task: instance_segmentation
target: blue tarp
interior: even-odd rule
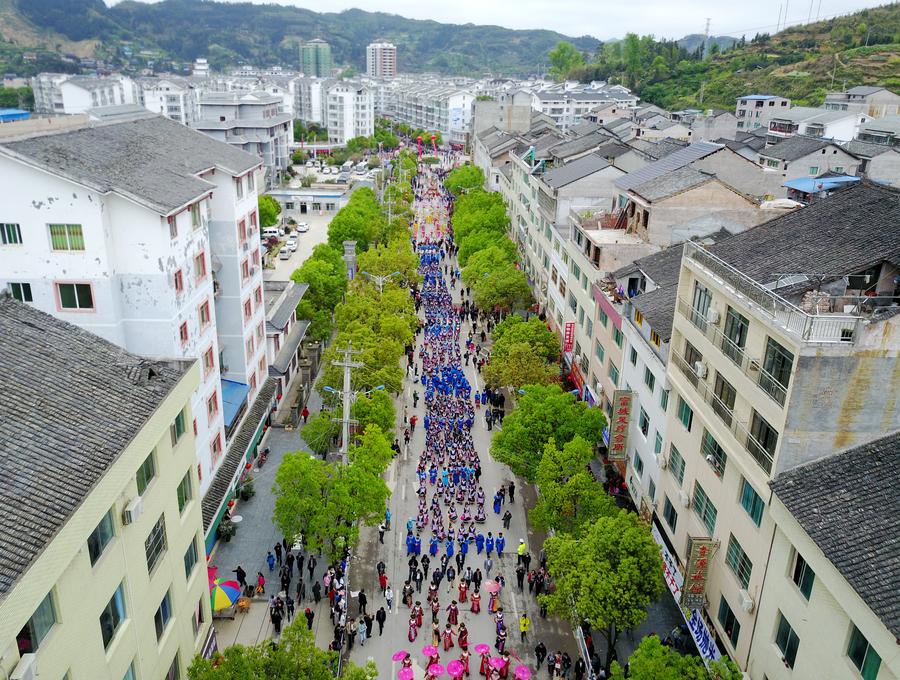
[[[24,120],[29,118],[30,114],[28,111],[10,108],[0,109],[0,122],[10,122],[18,120]]]
[[[861,178],[853,176],[836,176],[832,177],[808,178],[799,178],[786,182],[783,186],[793,190],[808,193],[816,193],[824,191],[828,191],[848,184],[860,181]]]
[[[228,380],[221,380],[222,397],[224,406],[224,419],[226,428],[231,427],[237,415],[246,402],[250,389],[248,385]]]

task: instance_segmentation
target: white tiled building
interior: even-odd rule
[[[199,101],[198,92],[192,83],[185,79],[173,78],[149,79],[140,83],[143,105],[148,110],[189,126],[193,124],[199,117]]]
[[[368,45],[366,51],[366,72],[369,77],[393,77],[397,75],[397,48],[394,44],[384,41],[379,41]]]
[[[329,142],[336,144],[343,144],[355,137],[367,137],[374,135],[374,124],[375,120],[373,91],[368,87],[360,83],[349,81],[338,81],[328,87],[325,108]]]
[[[81,114],[92,108],[140,103],[139,89],[135,82],[126,76],[117,76],[101,77],[46,73],[34,77],[31,82],[35,95],[35,112],[43,114]]]

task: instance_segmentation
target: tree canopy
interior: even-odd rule
[[[459,241],[458,259],[460,266],[465,267],[469,258],[474,254],[489,247],[496,247],[503,251],[506,259],[511,262],[515,261],[517,256],[515,244],[500,230],[489,228],[480,228],[469,232],[465,237]]]
[[[273,197],[267,194],[260,194],[258,197],[258,203],[260,222],[262,228],[270,227],[277,223],[278,217],[282,210],[280,203]]]
[[[455,196],[459,196],[464,192],[469,190],[483,187],[485,180],[484,174],[481,169],[474,165],[468,163],[452,170],[447,176],[444,182],[445,187]]]
[[[369,187],[364,187],[353,192],[348,202],[332,219],[328,228],[328,242],[333,248],[342,249],[344,240],[351,240],[356,241],[357,252],[365,251],[385,230],[384,222],[386,221],[374,192]]]
[[[612,662],[611,673],[612,680],[623,680],[627,677],[631,680],[740,680],[743,676],[740,670],[730,659],[724,658],[718,662],[713,662],[708,671],[702,661],[698,656],[684,655],[661,643],[657,635],[650,635],[643,638],[628,660],[628,675],[626,676],[623,667],[617,662]]]
[[[324,340],[332,334],[332,313],[345,293],[347,286],[346,266],[339,251],[326,244],[318,244],[313,250],[310,256],[292,275],[292,280],[298,283],[304,283],[309,286],[297,307],[297,318],[310,320],[310,327],[307,332],[307,336],[315,340]]]
[[[564,80],[568,74],[578,67],[583,66],[585,60],[582,54],[572,43],[565,41],[560,41],[556,45],[548,54],[551,67],[550,71],[556,80]]]

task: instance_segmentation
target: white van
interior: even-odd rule
[[[267,239],[273,237],[279,237],[279,228],[272,226],[274,227],[268,227],[262,230],[261,234],[263,238]]]
[[[279,254],[279,260],[288,260],[291,256],[291,250],[287,247],[283,247]]]

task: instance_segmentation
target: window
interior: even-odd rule
[[[666,496],[664,501],[663,516],[667,524],[673,533],[675,532],[678,518],[677,513],[675,510],[668,497]]]
[[[747,318],[737,312],[729,306],[726,315],[724,330],[724,337],[721,344],[721,348],[724,354],[736,363],[740,364],[742,360],[749,327],[749,322]]]
[[[601,365],[604,361],[605,355],[605,350],[601,344],[598,341],[595,345],[595,354]]]
[[[242,199],[244,191],[243,190],[243,182],[242,178],[238,177],[239,178],[235,178],[235,184],[237,199]]]
[[[633,346],[630,350],[630,354],[629,359],[630,363],[634,366],[636,366],[637,360],[637,352],[636,350]]]
[[[707,288],[698,282],[695,282],[690,319],[693,324],[705,332],[707,325],[706,316],[710,306],[711,300],[711,295]]]
[[[642,475],[644,465],[642,460],[637,451],[635,450],[633,460],[633,466],[639,479]]]
[[[649,367],[645,367],[644,376],[644,382],[652,394],[655,387],[655,377]]]
[[[175,272],[174,277],[174,284],[176,293],[182,293],[184,289],[183,273],[180,269]]]
[[[207,409],[208,419],[211,424],[218,413],[219,409],[218,396],[216,389],[207,401]]]
[[[255,182],[253,173],[251,172],[246,176],[247,178],[247,185],[248,191],[253,191],[255,188]]]
[[[725,560],[727,565],[735,575],[743,588],[747,590],[752,570],[752,563],[733,534],[730,537]]]
[[[205,329],[211,322],[210,308],[207,300],[201,304],[199,308],[198,313],[200,324],[201,329]]]
[[[185,411],[183,410],[178,413],[170,427],[170,432],[172,445],[175,446],[185,433],[186,429],[186,420]]]
[[[20,302],[27,303],[33,302],[31,286],[29,283],[9,283],[8,286],[9,291],[12,297]]]
[[[191,484],[190,471],[188,471],[179,484],[176,491],[179,510],[182,514],[185,508],[192,498],[192,488]]]
[[[168,624],[172,617],[172,611],[170,593],[167,591],[161,602],[159,607],[154,616],[154,620],[157,638],[157,640],[160,640]]]
[[[798,552],[796,555],[792,576],[792,580],[798,587],[800,591],[806,600],[810,598],[815,576],[813,571]]]
[[[249,299],[244,302],[243,307],[243,312],[244,320],[246,321],[250,319],[252,315],[252,303]]]
[[[844,171],[844,167],[842,166],[835,166],[832,170],[836,173],[843,173]]]
[[[704,428],[701,444],[701,453],[707,462],[713,469],[718,476],[722,477],[727,464],[727,455],[725,451],[708,431]]]
[[[252,359],[254,352],[254,340],[252,336],[247,339],[245,349],[246,347],[246,354],[248,363]]]
[[[89,310],[94,309],[94,305],[91,284],[87,283],[57,283],[56,286],[60,309]]]
[[[651,330],[650,337],[651,341],[655,346],[659,347],[661,343],[661,340],[659,334],[655,331]]]
[[[693,501],[693,507],[694,511],[706,527],[711,537],[714,532],[717,516],[717,510],[708,497],[701,485],[695,482]]]
[[[183,322],[179,328],[179,337],[181,345],[184,346],[188,343],[189,337],[188,326],[187,322]]]
[[[222,446],[221,435],[217,434],[213,440],[211,445],[212,461],[213,466],[215,466],[222,454]]]
[[[809,174],[810,176],[814,176],[818,175],[819,167],[817,166],[810,166],[809,169]]]
[[[736,395],[736,390],[720,373],[716,372],[716,376],[714,384],[714,393],[715,397],[712,401],[712,409],[726,425],[730,426],[733,418],[733,412]]]
[[[760,372],[758,383],[762,388],[780,404],[784,404],[786,391],[789,385],[791,371],[794,359],[794,355],[773,339],[767,339],[764,361],[764,372]]]
[[[249,380],[250,394],[251,396],[255,394],[257,387],[257,382],[256,373],[252,373]]]
[[[257,287],[254,292],[254,301],[257,306],[262,305],[263,301],[262,287]]]
[[[90,561],[92,566],[94,566],[114,536],[114,524],[112,514],[112,510],[109,510],[103,517],[95,529],[88,538],[87,543]]]
[[[49,224],[49,230],[52,250],[57,251],[84,251],[85,249],[82,226],[78,224]]]
[[[195,279],[198,281],[204,278],[207,272],[206,267],[206,262],[205,253],[201,251],[194,258],[194,265]]]
[[[249,264],[248,260],[244,260],[241,264],[241,278],[242,282],[246,281],[250,277],[249,268]]]
[[[648,489],[648,493],[650,497],[651,501],[655,501],[656,485],[652,477],[649,481]]]
[[[661,453],[663,446],[663,437],[658,430],[655,434],[654,452],[657,456]]]
[[[660,397],[660,407],[663,412],[666,412],[668,404],[669,398],[669,390],[662,390]]]
[[[762,499],[756,492],[752,486],[746,479],[742,479],[740,498],[740,503],[756,526],[760,527],[764,506]]]
[[[750,432],[750,437],[748,437],[747,446],[750,452],[763,467],[768,471],[771,467],[777,445],[778,433],[753,409],[752,414]]]
[[[192,616],[192,627],[195,637],[197,636],[204,621],[203,612],[203,604],[202,599],[198,602]]]
[[[784,659],[789,668],[793,668],[795,663],[799,641],[798,637],[784,616],[783,613],[779,612],[779,621],[776,633],[775,642],[776,645],[782,653]]]
[[[120,584],[110,600],[102,612],[99,619],[104,648],[108,648],[122,622],[125,618],[125,610],[123,584]]]
[[[129,667],[124,676],[122,680],[136,680],[136,677],[134,669],[134,663],[132,662]]]
[[[614,328],[613,333],[613,338],[616,345],[620,348],[622,348],[623,344],[624,337],[622,331],[617,328]]]
[[[693,418],[693,411],[681,396],[678,397],[678,407],[677,412],[678,418],[684,427],[690,432]]]
[[[685,462],[679,451],[674,445],[670,445],[669,469],[672,475],[678,483],[680,487],[683,483],[685,468]]]
[[[213,351],[211,346],[204,352],[203,357],[203,361],[204,377],[208,376],[210,372],[214,371],[215,365]]]
[[[189,578],[195,567],[198,561],[198,552],[195,539],[192,539],[185,553],[183,558],[185,573],[185,577]]]
[[[173,214],[167,217],[167,221],[169,228],[170,235],[170,239],[176,239],[178,234],[176,218]]]
[[[257,213],[255,210],[251,212],[249,217],[251,226],[250,233],[253,233],[256,229],[258,225],[257,218]]]
[[[167,546],[164,515],[161,515],[159,519],[150,532],[145,542],[145,553],[147,562],[148,572],[152,572],[159,559],[165,551]]]
[[[643,325],[643,316],[641,312],[635,309],[634,312],[634,319],[635,325],[639,328]]]
[[[23,243],[21,233],[20,225],[16,223],[0,223],[0,245],[19,245]]]
[[[614,386],[618,386],[619,376],[619,372],[616,366],[610,361],[609,368],[609,373],[610,379],[614,385]]]
[[[854,666],[859,670],[860,674],[864,680],[876,680],[880,667],[881,659],[877,652],[873,649],[859,629],[854,625],[849,644],[847,654]]]
[[[56,622],[56,616],[52,593],[51,590],[38,606],[34,613],[19,633],[16,639],[18,650],[20,654],[35,652],[50,630]]]
[[[648,436],[650,423],[649,417],[644,408],[641,406],[639,416],[639,427],[641,432],[645,438]]]
[[[155,468],[154,453],[151,452],[137,471],[136,476],[138,494],[143,495],[148,486],[155,476]]]
[[[600,309],[598,312],[598,319],[601,324],[605,327],[607,327],[608,321],[608,315],[604,310]]]
[[[723,595],[721,598],[717,617],[719,622],[726,634],[733,648],[736,648],[739,637],[740,629],[740,624],[737,620],[734,614]]]
[[[190,206],[190,212],[191,216],[192,228],[196,230],[201,227],[201,217],[200,206],[198,202]]]

